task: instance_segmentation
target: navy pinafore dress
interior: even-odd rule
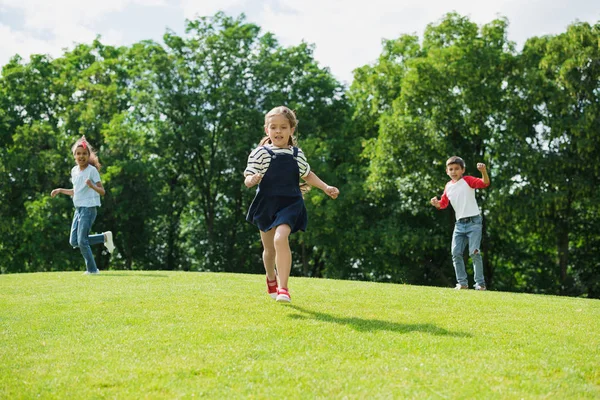
[[[293,147],[293,155],[287,154],[275,154],[270,148],[263,146],[271,156],[270,164],[258,186],[257,191],[248,211],[246,220],[258,226],[261,231],[266,232],[280,225],[285,224],[290,225],[292,234],[300,230],[305,231],[307,224],[307,213],[299,185],[299,168],[297,162],[298,148]]]

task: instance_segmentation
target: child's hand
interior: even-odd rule
[[[88,187],[93,188],[95,186],[91,180],[89,179],[87,179],[86,182],[85,182]]]
[[[483,163],[478,163],[477,165],[477,169],[482,172],[486,171],[486,165]]]
[[[53,198],[61,192],[61,189],[54,189],[53,191],[52,189],[51,196]]]
[[[433,206],[437,208],[440,208],[440,203],[438,199],[436,198],[438,197],[433,197],[430,201]]]
[[[259,173],[252,175],[250,179],[249,180],[250,185],[253,186],[261,182],[263,175]]]
[[[324,191],[327,195],[329,195],[332,199],[336,199],[338,196],[340,192],[339,192],[338,188],[331,186],[327,186]]]

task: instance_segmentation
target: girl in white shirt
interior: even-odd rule
[[[51,198],[60,193],[72,196],[75,208],[75,212],[71,226],[70,243],[74,248],[79,248],[84,258],[86,265],[86,274],[99,274],[90,246],[103,243],[111,254],[115,249],[111,230],[100,234],[90,235],[91,227],[97,215],[97,207],[101,206],[100,196],[106,194],[101,182],[99,172],[101,166],[96,153],[83,135],[72,147],[72,151],[76,164],[71,171],[71,180],[73,184],[73,189],[58,188],[51,191]]]

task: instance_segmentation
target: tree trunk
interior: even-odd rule
[[[565,287],[567,276],[567,269],[569,257],[568,250],[569,252],[569,228],[567,220],[560,219],[557,223],[557,260],[558,266],[560,273],[560,278],[561,292],[564,292],[566,288]]]
[[[493,269],[490,262],[490,256],[488,251],[489,247],[488,240],[486,219],[484,217],[483,219],[482,236],[481,247],[484,270],[484,274],[486,285],[487,287],[491,287],[493,283]],[[482,214],[483,216],[483,209]]]
[[[302,270],[303,276],[309,276],[309,267],[308,258],[306,252],[306,246],[304,242],[302,242],[301,245],[301,250],[302,266],[303,266]]]

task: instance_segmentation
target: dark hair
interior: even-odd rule
[[[450,165],[451,164],[457,164],[463,169],[465,169],[465,163],[463,159],[457,156],[451,156],[446,162],[446,166]]]
[[[87,150],[89,156],[88,163],[92,165],[100,172],[101,166],[98,157],[94,148],[88,142],[84,135],[76,141],[71,150],[74,157],[77,147],[81,147]]]

